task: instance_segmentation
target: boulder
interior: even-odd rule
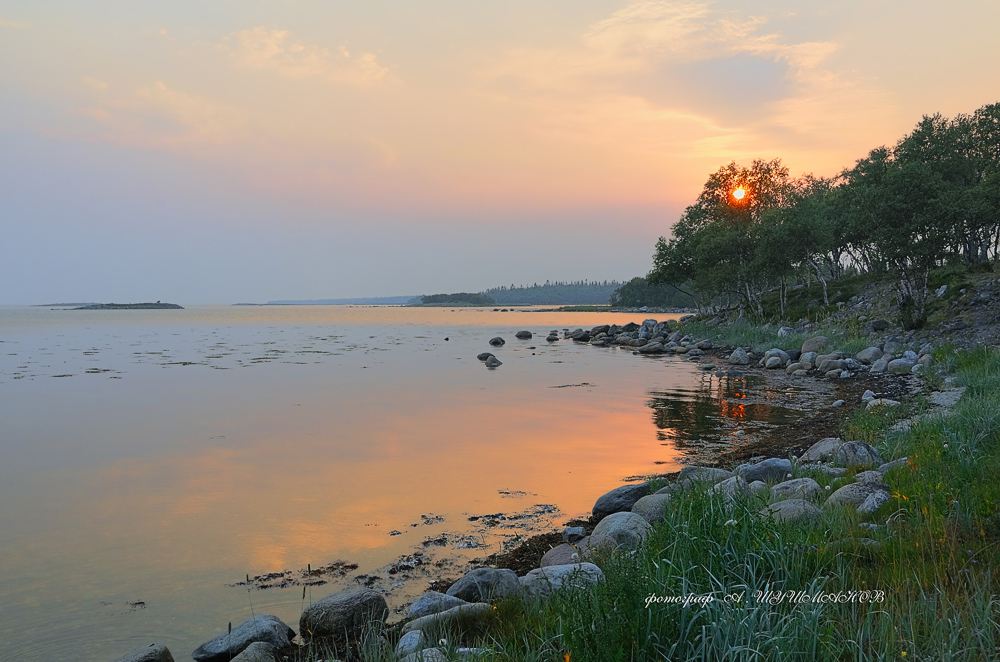
[[[487,368],[496,368],[503,364],[494,356],[490,356],[490,357],[486,359],[485,364]]]
[[[632,507],[631,512],[639,515],[649,523],[663,520],[665,508],[671,497],[671,494],[652,494],[640,498]]]
[[[855,356],[856,360],[864,364],[869,365],[882,358],[883,354],[882,350],[877,347],[872,346],[858,352]]]
[[[749,482],[748,487],[749,491],[753,494],[759,494],[767,492],[767,488],[766,484],[762,481],[754,481],[750,483]]]
[[[584,550],[589,538],[585,538],[575,544],[563,543],[550,549],[543,555],[539,564],[542,567],[575,563],[579,563],[582,559],[584,555]]]
[[[875,361],[872,365],[870,371],[873,373],[885,373],[889,362],[884,358]]]
[[[518,590],[517,575],[512,570],[487,567],[473,569],[460,579],[448,589],[447,595],[459,598],[468,602],[484,602],[514,593]]]
[[[837,438],[824,438],[812,445],[798,460],[800,463],[817,462],[829,459],[836,457],[836,453],[843,444],[841,440]]]
[[[808,339],[804,342],[801,348],[801,352],[804,354],[811,352],[817,352],[821,351],[825,348],[829,347],[831,343],[829,338],[825,336],[819,335]]]
[[[573,543],[583,539],[586,535],[584,527],[565,527],[562,534],[563,540],[569,543]]]
[[[489,345],[497,347],[502,346],[506,343],[502,337],[495,337],[489,340]]]
[[[803,499],[793,499],[779,501],[768,506],[759,511],[759,515],[763,517],[770,517],[777,521],[786,521],[790,522],[807,521],[819,519],[822,514],[821,510],[811,503]]]
[[[772,482],[779,482],[785,479],[787,474],[792,470],[791,463],[788,459],[776,458],[770,458],[755,464],[745,464],[737,468],[736,474],[742,477],[747,483],[751,483],[755,481]]]
[[[419,650],[399,658],[399,662],[449,662],[449,658],[445,650],[437,647]]]
[[[477,355],[477,359],[481,361],[487,361],[490,357],[494,357],[495,356],[491,353],[487,352],[484,352]]]
[[[555,342],[559,340],[559,339],[558,335],[549,335],[545,338],[547,342]]]
[[[766,360],[764,367],[768,369],[777,369],[783,367],[784,364],[780,358],[781,357],[772,356]]]
[[[801,363],[806,370],[811,369],[814,367],[818,356],[818,352],[801,352],[799,358],[797,359],[799,363]],[[804,367],[808,365],[808,368]]]
[[[664,348],[662,344],[658,342],[651,342],[637,349],[640,354],[661,354],[664,352]]]
[[[405,624],[402,629],[403,634],[416,630],[427,632],[438,631],[446,629],[464,628],[494,614],[494,608],[489,603],[474,603],[459,606],[437,613],[418,618]],[[521,586],[518,581],[516,591]]]
[[[421,630],[411,630],[399,638],[395,651],[397,657],[402,657],[426,648],[427,642]]]
[[[880,398],[876,399],[868,400],[866,407],[869,410],[874,410],[880,408],[899,406],[901,403],[898,401],[886,398]]]
[[[728,363],[736,365],[745,365],[749,364],[749,357],[743,348],[736,348],[727,359]]]
[[[861,402],[866,403],[870,402],[876,398],[875,393],[870,390],[866,390],[861,397]]]
[[[144,648],[136,650],[117,659],[115,662],[174,662],[174,659],[168,649],[163,645],[154,643]]]
[[[554,592],[563,588],[584,588],[595,585],[605,577],[598,566],[585,562],[548,566],[532,570],[519,579],[522,592],[528,596],[540,598],[547,598]]]
[[[852,441],[845,443],[838,448],[835,457],[837,464],[848,467],[861,466],[878,466],[884,463],[884,461],[877,451],[870,445],[864,442],[858,441]]]
[[[279,649],[268,643],[262,642],[256,642],[248,646],[245,650],[235,657],[231,658],[231,662],[279,662],[279,657],[280,653]]]
[[[793,335],[797,332],[795,328],[786,326],[781,326],[777,333],[778,337],[784,337],[788,336]]]
[[[711,340],[705,339],[706,340],[701,340],[696,343],[696,348],[702,350],[707,350],[712,349],[714,345]]]
[[[627,485],[617,488],[601,496],[594,505],[592,512],[594,516],[600,517],[619,512],[628,512],[639,499],[649,493],[649,483],[640,483]]]
[[[901,359],[896,359],[888,362],[887,367],[887,371],[892,374],[910,374],[916,362],[902,357]]]
[[[267,643],[279,649],[286,649],[291,645],[291,641],[295,636],[295,632],[275,615],[257,615],[232,628],[231,633],[227,630],[197,648],[192,654],[192,658],[198,662],[227,662],[248,648],[252,643],[259,642]]]
[[[743,478],[738,476],[733,476],[712,486],[711,493],[722,495],[725,504],[731,506],[738,497],[749,494],[750,490],[749,486]]]
[[[677,478],[677,482],[689,480],[714,484],[727,479],[733,476],[732,472],[719,468],[692,466],[686,466],[681,469]]]
[[[779,358],[781,362],[782,367],[789,362],[790,358],[787,352],[778,348],[773,348],[766,351],[763,358],[766,363],[771,358]]]
[[[613,335],[611,332],[611,325],[599,325],[592,328],[590,332],[591,336],[596,336],[602,333]]]
[[[313,639],[331,638],[341,645],[345,645],[361,636],[368,627],[375,623],[383,625],[388,614],[388,607],[384,597],[376,591],[366,588],[343,591],[329,595],[306,608],[300,618],[300,635],[307,643]]]
[[[803,364],[797,362],[795,363],[790,363],[785,369],[785,373],[789,375],[793,375],[797,371],[803,370]]]
[[[862,503],[857,508],[858,513],[864,515],[870,515],[874,513],[883,505],[891,500],[891,498],[888,490],[878,490],[868,495]]]
[[[532,332],[525,330],[521,330],[516,333],[515,336],[518,339],[532,339]]]
[[[770,490],[771,497],[775,500],[789,499],[790,498],[810,500],[824,494],[824,490],[816,481],[811,478],[799,478],[784,481],[773,486]]]
[[[451,596],[435,591],[427,591],[408,607],[407,614],[407,618],[417,618],[450,609],[468,603],[460,598]]]
[[[877,470],[867,470],[869,471],[858,472],[854,477],[855,482],[881,482],[882,478],[882,474]]]
[[[644,539],[651,527],[644,518],[638,514],[630,512],[617,512],[606,517],[597,524],[593,531],[593,536],[603,535],[611,538],[619,545],[631,549],[636,548]]]
[[[884,491],[888,492],[889,488],[884,484],[869,482],[862,482],[860,483],[852,483],[842,486],[831,494],[825,502],[824,507],[831,507],[836,506],[856,508],[865,502],[870,495],[877,491]]]
[[[589,332],[581,329],[576,331],[571,335],[571,339],[578,342],[589,342],[591,339]]]

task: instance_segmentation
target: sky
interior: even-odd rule
[[[865,1],[511,0],[502,3],[311,0],[174,0],[170,3],[129,0],[0,0],[0,304],[88,301],[206,303],[427,294],[554,280],[627,279],[648,272],[654,245],[695,199],[709,174],[731,161],[780,158],[797,174],[833,175],[879,145],[894,143],[926,114],[956,115],[1000,100],[999,4],[993,0],[878,2]]]

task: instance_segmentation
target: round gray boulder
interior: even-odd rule
[[[770,517],[777,521],[785,521],[789,522],[808,521],[815,520],[821,517],[822,513],[818,508],[807,500],[793,498],[779,501],[764,508],[758,513],[763,517]]]
[[[824,507],[832,507],[836,506],[845,507],[852,507],[856,509],[866,501],[870,495],[878,491],[883,491],[888,493],[889,487],[883,484],[872,482],[857,482],[844,485],[832,493],[825,502]]]
[[[630,512],[619,512],[607,516],[596,525],[592,533],[592,537],[601,536],[606,536],[612,539],[619,545],[629,549],[633,549],[639,546],[650,530],[650,525],[641,515]]]
[[[407,618],[417,618],[431,614],[440,612],[460,605],[467,604],[464,600],[435,591],[427,591],[408,607],[407,614]]]
[[[546,598],[556,591],[565,588],[585,588],[596,584],[605,577],[599,567],[591,563],[580,563],[548,566],[532,570],[519,580],[524,594],[533,597]]]
[[[274,615],[257,615],[232,628],[232,632],[226,631],[198,647],[192,654],[192,658],[198,662],[227,662],[248,648],[252,643],[259,642],[267,643],[279,649],[287,649],[296,632]]]
[[[660,521],[664,520],[664,511],[671,498],[671,494],[652,494],[640,498],[633,506],[631,512],[639,515],[649,523]]]
[[[352,589],[328,595],[305,609],[300,618],[300,632],[302,639],[308,642],[314,639],[332,638],[339,645],[346,645],[360,637],[366,629],[375,624],[384,625],[389,611],[385,598],[379,593],[370,589]]]
[[[593,515],[597,517],[603,517],[614,513],[630,511],[635,502],[649,493],[649,483],[640,483],[627,485],[617,488],[601,496],[596,502],[592,511]]]
[[[751,483],[755,481],[772,482],[779,482],[785,479],[788,473],[791,473],[792,468],[790,460],[782,458],[769,458],[758,463],[742,465],[736,469],[736,474],[742,477],[747,483]]]
[[[509,595],[517,592],[519,588],[518,577],[512,570],[487,567],[472,570],[450,587],[446,595],[459,598],[467,602],[484,602]]]
[[[809,500],[824,494],[824,490],[816,481],[811,478],[799,478],[784,481],[773,486],[770,491],[771,499],[778,500],[793,498]]]
[[[842,466],[850,467],[859,466],[878,466],[883,465],[884,461],[876,449],[864,442],[860,441],[851,441],[845,443],[838,448],[835,457],[835,461]]]

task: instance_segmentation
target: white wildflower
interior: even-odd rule
[[[737,523],[735,519],[731,519],[726,522],[725,521],[725,526],[736,526]]]

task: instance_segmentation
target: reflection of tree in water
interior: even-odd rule
[[[719,376],[704,374],[695,389],[676,389],[668,391],[652,391],[647,405],[653,410],[653,422],[657,429],[657,438],[666,445],[672,444],[682,453],[689,453],[709,447],[730,447],[747,437],[736,436],[740,430],[747,433],[786,424],[802,417],[804,412],[766,403],[771,395],[765,390],[766,382],[761,376],[731,374]]]

